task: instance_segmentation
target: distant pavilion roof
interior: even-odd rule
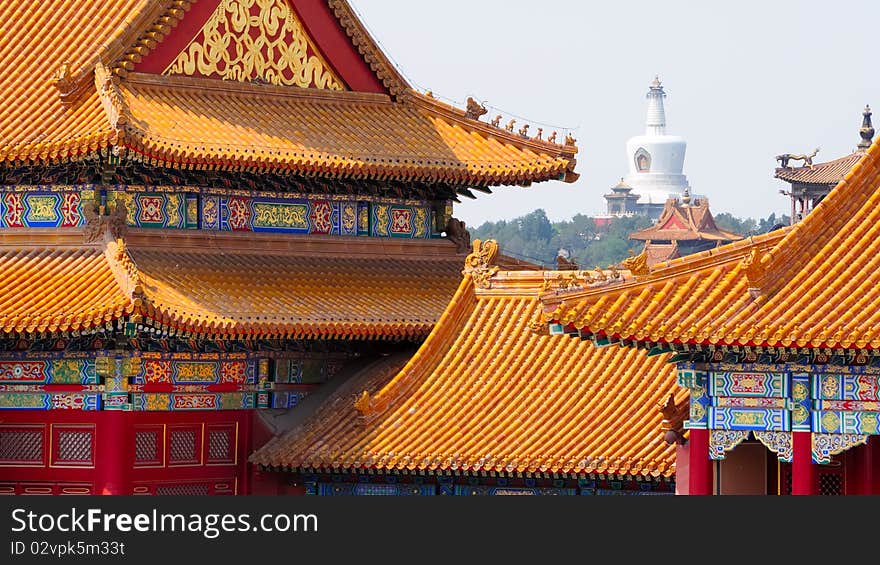
[[[697,199],[691,204],[687,204],[676,198],[670,198],[666,202],[660,217],[654,226],[631,234],[629,239],[640,241],[683,241],[704,240],[724,242],[730,242],[742,239],[740,235],[718,228],[711,213],[708,200],[704,198]]]
[[[838,184],[853,167],[857,163],[864,157],[865,153],[860,150],[844,157],[829,162],[816,164],[812,167],[782,168],[776,169],[775,177],[791,184],[834,185]]]

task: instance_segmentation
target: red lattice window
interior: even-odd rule
[[[95,429],[94,425],[52,425],[52,442],[53,446],[52,461],[52,466],[61,467],[94,467],[94,447]]]
[[[169,466],[184,466],[201,465],[202,443],[202,429],[200,425],[193,426],[173,426],[169,428],[168,449],[168,459]]]
[[[0,465],[11,466],[45,466],[45,425],[20,425],[18,426],[0,426]]]
[[[843,474],[834,472],[828,473],[820,472],[818,475],[818,485],[819,495],[824,496],[842,496],[844,493],[844,489]]]
[[[219,425],[210,425],[207,429],[207,445],[206,462],[209,464],[236,464],[236,448],[237,432],[235,424],[221,424]]]
[[[136,426],[134,433],[135,459],[134,466],[138,468],[149,467],[159,467],[164,466],[164,428],[161,426]]]

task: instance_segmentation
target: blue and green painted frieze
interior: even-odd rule
[[[110,210],[120,203],[125,206],[128,226],[135,228],[243,232],[416,239],[440,237],[452,212],[448,203],[349,195],[306,195],[264,192],[258,194],[248,191],[175,187],[117,186],[108,188],[93,185],[71,186],[35,186],[3,187],[0,191],[0,229],[39,227],[65,228],[83,226],[87,219],[82,207],[92,201]]]

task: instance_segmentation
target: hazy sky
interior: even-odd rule
[[[487,220],[508,219],[543,207],[552,220],[568,219],[575,213],[604,213],[604,195],[626,172],[625,140],[644,131],[647,86],[657,73],[666,87],[667,131],[688,140],[685,172],[695,193],[708,195],[714,211],[754,217],[790,211],[789,200],[777,192],[789,186],[773,178],[777,154],[808,152],[821,147],[816,163],[850,154],[858,143],[862,109],[869,103],[880,113],[880,78],[876,32],[880,11],[880,1],[736,0],[731,2],[662,0],[590,1],[558,0],[350,0],[385,51],[418,90],[428,89],[462,107],[468,95],[508,113],[526,117],[533,122],[572,127],[580,149],[577,168],[582,177],[575,185],[549,181],[527,188],[503,187],[457,206],[455,215],[473,227]]]

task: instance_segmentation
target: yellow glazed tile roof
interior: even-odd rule
[[[391,338],[424,338],[430,332],[456,288],[460,275],[460,258],[453,253],[440,257],[418,259],[394,254],[383,257],[331,256],[259,249],[241,250],[198,248],[180,250],[149,245],[128,245],[128,251],[136,267],[143,294],[143,315],[177,331],[200,334],[246,336],[258,335],[291,338],[331,338],[354,339]]]
[[[477,185],[527,184],[549,180],[575,181],[576,147],[531,139],[465,116],[465,112],[415,93],[395,79],[394,96],[251,84],[231,81],[155,75],[121,71],[117,63],[137,56],[138,37],[152,34],[159,42],[186,14],[187,2],[132,0],[85,2],[70,0],[25,0],[5,3],[0,10],[5,40],[0,41],[0,61],[6,70],[0,78],[0,88],[7,103],[0,110],[0,163],[49,162],[81,156],[112,145],[163,166],[205,168],[242,168],[359,178],[417,180]],[[358,34],[362,54],[388,79],[384,57],[366,35]],[[347,29],[357,25],[345,1],[333,0],[331,5]]]
[[[0,287],[0,332],[5,333],[27,333],[60,332],[87,330],[119,318],[131,312],[132,305],[119,287],[102,250],[94,248],[41,247],[15,246],[0,250],[0,278],[4,282]]]
[[[2,332],[64,332],[90,328],[121,318],[165,331],[202,336],[325,339],[421,339],[428,335],[458,286],[462,261],[449,241],[389,243],[370,241],[306,241],[296,238],[224,237],[219,235],[131,233],[123,240],[86,245],[65,241],[77,234],[58,235],[47,233],[5,235],[0,248],[0,328]]]
[[[524,184],[534,181],[562,179],[573,174],[573,148],[522,138],[479,121],[465,119],[463,113],[411,92],[403,102],[393,102],[387,96],[266,86],[229,84],[214,80],[130,74],[120,87],[130,117],[124,126],[126,143],[136,154],[159,160],[196,166],[232,166],[286,169],[337,176],[444,181],[449,183]]]
[[[666,356],[648,357],[644,351],[617,347],[600,349],[582,340],[566,340],[534,333],[528,328],[541,311],[537,293],[546,275],[542,272],[497,272],[490,289],[478,289],[468,274],[431,336],[398,374],[391,370],[370,371],[330,399],[306,423],[274,439],[251,458],[254,463],[293,468],[327,468],[353,470],[443,470],[521,472],[604,473],[668,477],[674,474],[675,448],[663,441],[663,418],[658,408],[674,390],[679,403],[687,397],[687,390],[676,389],[674,370]]]
[[[880,191],[880,150],[876,142],[838,185],[803,221],[795,227],[674,261],[641,277],[626,276],[623,283],[573,290],[550,290],[542,296],[546,318],[597,334],[652,342],[813,347],[880,348]]]
[[[4,102],[0,110],[0,161],[30,160],[37,161],[62,158],[92,151],[113,142],[115,134],[108,121],[90,76],[81,78],[81,71],[95,65],[97,55],[123,35],[132,25],[131,14],[143,13],[150,2],[146,0],[108,0],[97,2],[74,0],[22,0],[0,3],[0,65],[3,69],[0,79],[0,88]],[[74,76],[72,82],[83,82],[86,87],[74,106],[66,107],[52,79],[66,61]]]

